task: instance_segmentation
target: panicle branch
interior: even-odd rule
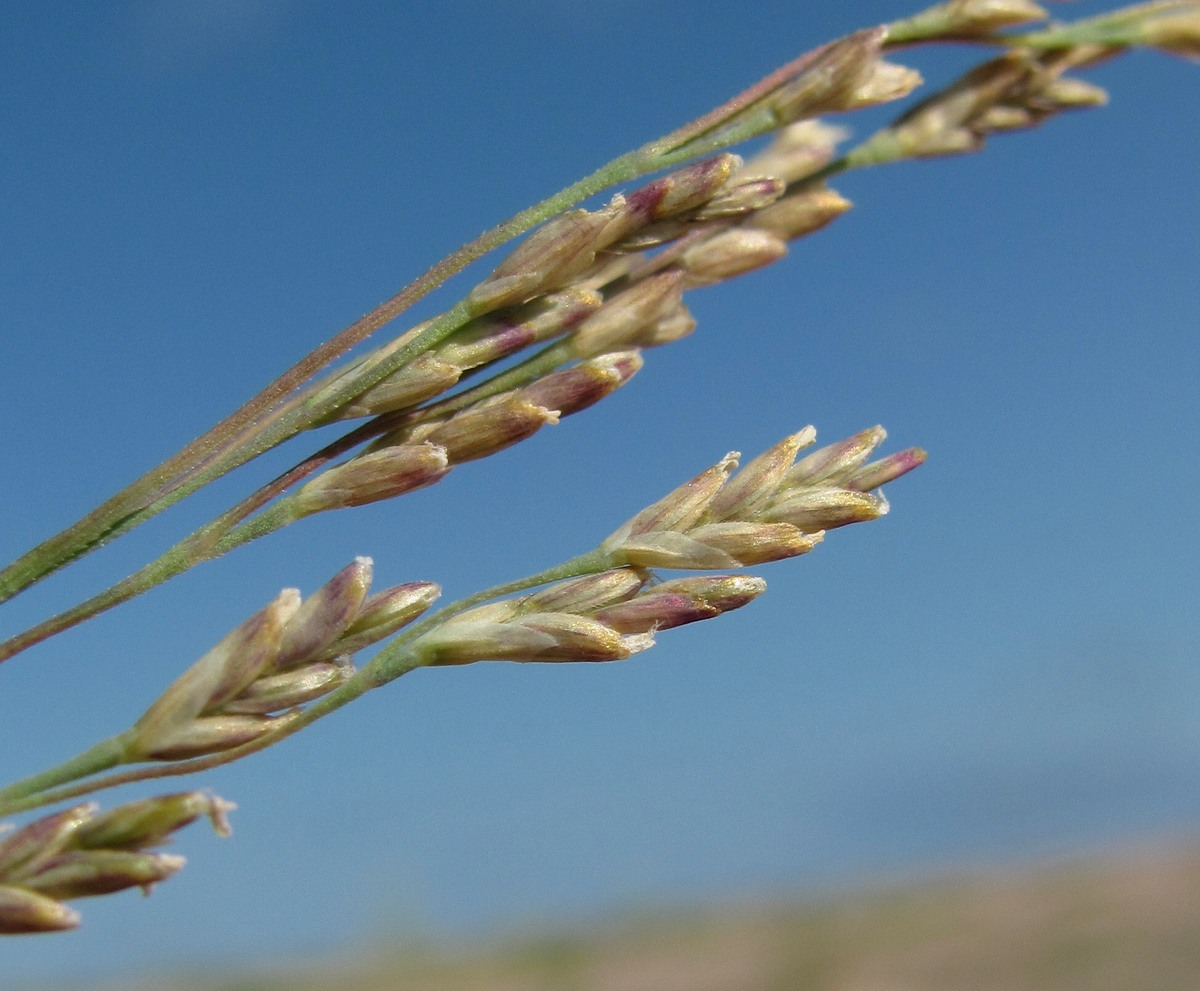
[[[764,563],[805,554],[823,539],[826,530],[878,518],[888,512],[888,502],[877,489],[925,462],[925,452],[915,447],[872,463],[865,462],[887,433],[879,426],[795,460],[799,451],[814,441],[816,432],[808,426],[763,453],[735,475],[738,454],[732,453],[624,524],[601,545],[601,550],[614,564],[689,569],[721,568]]]
[[[413,641],[408,648],[424,666],[460,665],[489,660],[528,662],[599,662],[625,659],[653,645],[654,632],[718,616],[750,602],[766,589],[763,580],[742,575],[693,577],[651,585],[651,574],[642,568],[620,567],[587,577],[558,583],[531,595],[495,602],[458,614]]]

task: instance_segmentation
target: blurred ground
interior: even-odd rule
[[[1200,842],[1029,868],[950,874],[807,902],[718,905],[701,911],[652,913],[581,930],[527,935],[480,946],[383,948],[355,959],[300,968],[288,966],[194,981],[168,980],[106,985],[102,991],[445,991],[1016,991],[1194,991],[1200,987]]]

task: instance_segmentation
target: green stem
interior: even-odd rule
[[[119,765],[125,761],[131,736],[128,731],[99,743],[73,758],[45,771],[30,776],[0,790],[0,816],[45,804],[34,797],[64,784],[94,775]]]
[[[192,534],[137,571],[98,594],[0,643],[0,663],[35,645],[154,588],[200,563],[220,556],[235,548],[283,527],[295,519],[285,501],[275,505],[235,531],[230,528],[248,512],[243,503]]]
[[[109,542],[216,479],[298,433],[333,408],[394,371],[391,363],[382,363],[365,374],[361,381],[348,379],[341,388],[331,391],[319,401],[295,405],[251,433],[250,439],[236,440],[235,428],[246,430],[238,413],[73,525],[31,550],[0,572],[0,603],[8,599],[67,564]],[[449,335],[469,317],[464,305],[459,304],[392,357],[396,368]],[[206,439],[219,433],[222,438],[233,437],[233,446],[213,453],[218,441]],[[189,453],[201,460],[192,463]],[[338,349],[329,360],[341,353]]]
[[[409,287],[323,345],[226,420],[70,527],[34,548],[0,572],[0,603],[76,559],[96,549],[218,478],[323,419],[329,413],[449,336],[473,315],[464,302],[457,305],[387,359],[309,401],[296,402],[271,410],[273,404],[455,273],[484,254],[602,189],[661,167],[649,154],[640,150],[623,156],[489,231],[430,270]]]

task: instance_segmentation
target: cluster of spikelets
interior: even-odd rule
[[[377,417],[369,431],[376,437],[362,453],[319,474],[276,510],[291,518],[391,497],[437,482],[455,465],[490,455],[600,400],[626,383],[642,366],[641,350],[678,341],[696,327],[683,299],[685,291],[731,279],[784,258],[789,242],[818,231],[848,210],[852,204],[821,180],[845,133],[812,118],[814,114],[850,110],[900,98],[921,82],[918,74],[882,59],[889,33],[881,28],[857,33],[825,47],[803,73],[771,94],[768,110],[787,124],[764,150],[747,161],[727,153],[668,174],[596,210],[568,210],[533,233],[467,296],[474,317],[444,341],[340,407],[334,418]],[[1065,73],[1112,55],[1114,49],[1091,45],[1039,53],[1021,49],[992,60],[919,105],[849,154],[855,165],[975,151],[989,134],[1034,126],[1065,110],[1099,105],[1106,99],[1103,90]],[[1035,3],[945,4],[940,19],[953,18],[960,36],[983,35],[1000,27],[1045,17]],[[341,373],[326,389],[385,362],[431,323],[420,324]],[[546,345],[530,358],[449,399],[437,399],[461,381],[536,345]]]
[[[135,723],[125,762],[141,760],[178,760],[236,747],[280,729],[299,713],[298,707],[326,695],[353,675],[352,654],[396,632],[426,610],[441,592],[435,584],[423,582],[408,583],[368,596],[373,571],[370,559],[358,558],[305,600],[295,588],[284,589],[271,603],[236,628],[189,668]]]
[[[106,894],[137,887],[148,893],[154,884],[175,874],[186,862],[183,857],[153,850],[168,841],[171,833],[206,815],[219,835],[228,835],[227,813],[234,806],[208,793],[194,791],[140,800],[100,814],[92,803],[70,808],[34,821],[0,841],[0,932],[14,934],[58,931],[75,928],[80,922],[78,913],[63,903],[68,900]]]
[[[750,174],[737,156],[725,154],[668,175],[598,211],[573,210],[538,230],[471,295],[494,309],[470,321],[447,340],[340,409],[339,417],[378,416],[382,432],[363,452],[317,476],[288,498],[295,517],[391,497],[439,481],[454,465],[489,456],[612,394],[642,368],[642,350],[674,342],[691,333],[696,324],[683,301],[685,290],[729,279],[783,257],[787,240],[819,229],[850,207],[848,202],[821,185],[784,197],[785,180]],[[837,131],[812,122],[788,136],[792,159],[814,169],[831,158]],[[484,385],[444,401],[421,406],[471,373],[540,343],[547,347]],[[423,324],[364,361],[377,363],[423,329]]]
[[[733,453],[628,521],[601,544],[597,555],[612,568],[592,576],[561,582],[527,596],[495,602],[456,615],[415,640],[411,648],[423,664],[462,664],[488,659],[598,661],[623,659],[652,645],[655,632],[714,617],[747,604],[766,590],[762,579],[741,575],[709,575],[658,582],[648,569],[701,570],[755,565],[806,554],[833,528],[880,517],[889,507],[882,493],[871,491],[922,463],[925,453],[914,448],[866,465],[866,460],[885,434],[877,427],[795,461],[796,454],[816,436],[811,426],[777,444],[732,476],[738,457]]]
[[[653,632],[712,617],[747,603],[766,588],[760,579],[725,574],[657,583],[648,569],[711,570],[762,564],[808,553],[830,529],[883,516],[889,506],[878,488],[923,462],[924,452],[913,448],[870,463],[867,459],[886,436],[881,427],[873,428],[795,460],[816,437],[810,426],[775,445],[734,474],[738,457],[734,452],[634,517],[606,539],[590,557],[587,576],[551,585],[524,598],[504,600],[432,620],[430,627],[407,640],[403,668],[500,660],[531,661],[589,661],[622,659],[651,645]],[[301,715],[303,705],[333,692],[356,676],[353,654],[398,633],[429,607],[441,591],[433,583],[408,583],[369,596],[372,561],[359,557],[306,599],[290,588],[226,636],[190,668],[137,720],[124,743],[122,762],[173,761],[232,750],[283,730]]]

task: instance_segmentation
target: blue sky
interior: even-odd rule
[[[191,864],[147,902],[129,895],[87,903],[80,933],[0,945],[0,969],[15,981],[289,958],[404,936],[463,935],[653,904],[763,892],[804,892],[937,866],[1037,857],[1193,834],[1200,828],[1199,530],[1195,521],[1200,221],[1194,166],[1200,141],[1200,73],[1180,60],[1144,53],[1100,67],[1088,77],[1112,90],[1112,105],[993,142],[983,155],[850,174],[836,184],[857,208],[771,269],[690,297],[700,328],[692,338],[654,354],[627,389],[595,409],[405,501],[313,521],[240,552],[5,665],[0,700],[3,778],[14,779],[125,727],[181,668],[285,585],[310,590],[358,553],[375,557],[378,586],[421,578],[442,583],[449,598],[541,568],[589,547],[635,511],[732,448],[754,453],[810,421],[828,441],[881,421],[894,449],[920,443],[931,462],[890,489],[890,517],[834,534],[809,557],[762,569],[769,594],[735,616],[661,636],[657,648],[622,665],[484,666],[415,673],[257,759],[197,779],[240,805],[229,842],[190,829],[176,846]],[[620,153],[699,114],[811,45],[912,9],[896,1],[808,4],[607,0],[497,4],[319,4],[302,0],[144,0],[115,5],[0,4],[0,409],[9,428],[0,433],[0,556],[7,560],[71,521],[235,407],[291,362],[474,234]],[[18,629],[117,579],[290,459],[273,456],[5,606],[4,629]],[[948,81],[976,52],[908,54],[933,82]],[[453,302],[453,288],[413,313],[422,318]],[[1081,1],[1062,13],[1080,17],[1105,5]],[[848,121],[863,135],[881,115]]]

